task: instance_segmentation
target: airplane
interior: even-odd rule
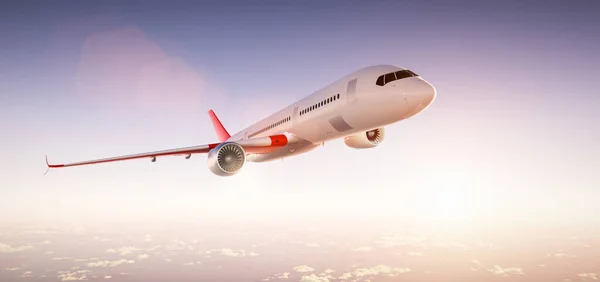
[[[219,142],[209,144],[84,161],[60,164],[50,164],[46,155],[46,162],[48,169],[69,167],[144,158],[148,158],[154,163],[157,157],[170,156],[184,156],[188,159],[194,154],[207,154],[207,164],[210,171],[219,176],[231,176],[237,174],[247,162],[264,162],[283,159],[309,152],[329,141],[343,138],[345,145],[355,149],[375,148],[385,139],[385,126],[410,118],[423,111],[434,101],[437,92],[434,86],[411,70],[393,65],[375,65],[362,68],[345,76],[304,98],[282,109],[231,136],[211,108],[208,113]]]

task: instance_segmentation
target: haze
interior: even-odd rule
[[[599,94],[600,6],[594,1],[503,1],[320,1],[250,3],[227,1],[217,4],[188,1],[152,2],[4,1],[0,8],[0,222],[0,281],[111,279],[117,281],[259,281],[263,280],[330,281],[463,280],[596,281],[600,272],[600,178]],[[436,86],[438,97],[424,113],[386,128],[386,139],[378,148],[357,151],[337,140],[305,155],[265,164],[248,163],[235,177],[219,178],[206,169],[206,156],[158,158],[156,163],[141,160],[46,171],[44,156],[57,163],[216,142],[216,137],[206,112],[212,107],[231,134],[358,68],[377,64],[393,64],[413,70]]]

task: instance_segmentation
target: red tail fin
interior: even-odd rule
[[[223,142],[230,138],[230,135],[224,127],[212,109],[208,111],[209,117],[210,117],[213,124],[214,129],[220,142]]]

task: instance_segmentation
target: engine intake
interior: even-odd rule
[[[230,176],[235,174],[241,170],[246,161],[246,154],[242,146],[236,143],[230,142],[225,142],[220,144],[211,150],[208,154],[208,166],[210,171],[217,175],[222,176]]]
[[[382,128],[377,128],[366,132],[345,137],[344,140],[345,144],[349,147],[357,149],[373,148],[380,144],[384,140],[385,134],[385,130],[382,126]]]

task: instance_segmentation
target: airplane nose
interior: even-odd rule
[[[421,99],[421,104],[425,107],[429,106],[434,100],[436,96],[437,92],[434,86],[427,82],[424,82],[428,85],[424,87],[423,91],[421,94],[422,98]]]
[[[408,118],[413,116],[421,112],[427,108],[434,100],[436,96],[437,92],[434,86],[422,79],[415,84],[411,88],[407,95],[409,108],[409,112],[403,118]]]

